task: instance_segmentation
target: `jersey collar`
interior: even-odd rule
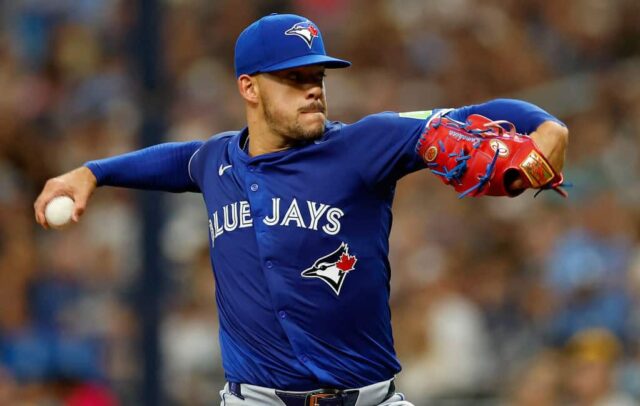
[[[321,143],[327,140],[331,133],[340,128],[340,123],[334,122],[326,121],[324,134],[321,138],[310,143],[284,150],[253,157],[249,156],[248,152],[242,149],[242,145],[248,134],[248,127],[245,127],[234,136],[232,141],[230,144],[230,153],[233,157],[237,157],[242,162],[246,164],[253,161],[265,159],[272,157],[281,156],[289,153],[293,151],[299,150],[315,143]]]

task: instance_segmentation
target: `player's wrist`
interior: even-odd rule
[[[98,179],[93,169],[86,165],[78,168],[73,171],[75,176],[76,174],[82,181],[84,183],[94,189],[98,186]]]
[[[569,132],[568,128],[554,121],[545,121],[530,135],[538,149],[557,172],[561,172],[563,168],[564,164],[566,149],[568,144]]]

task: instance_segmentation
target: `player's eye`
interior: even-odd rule
[[[287,79],[293,82],[300,84],[302,80],[302,78],[300,74],[296,72],[292,72],[287,75]]]
[[[321,86],[326,74],[323,72],[316,74],[305,74],[298,72],[291,72],[286,75],[286,80],[296,85],[309,85],[307,84],[319,85]]]

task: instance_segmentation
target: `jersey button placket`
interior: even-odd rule
[[[258,191],[259,187],[260,186],[256,183],[254,183],[250,185],[250,189],[253,193],[254,192]]]

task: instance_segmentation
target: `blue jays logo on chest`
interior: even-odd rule
[[[337,295],[339,295],[345,279],[348,274],[355,269],[357,259],[355,255],[349,255],[349,245],[343,242],[337,249],[329,254],[319,258],[315,261],[313,265],[302,272],[301,276],[308,278],[318,278],[325,282]]]
[[[312,46],[313,40],[318,37],[318,30],[309,22],[300,22],[302,23],[297,23],[285,32],[285,35],[294,35],[299,37],[303,39],[310,49]]]

